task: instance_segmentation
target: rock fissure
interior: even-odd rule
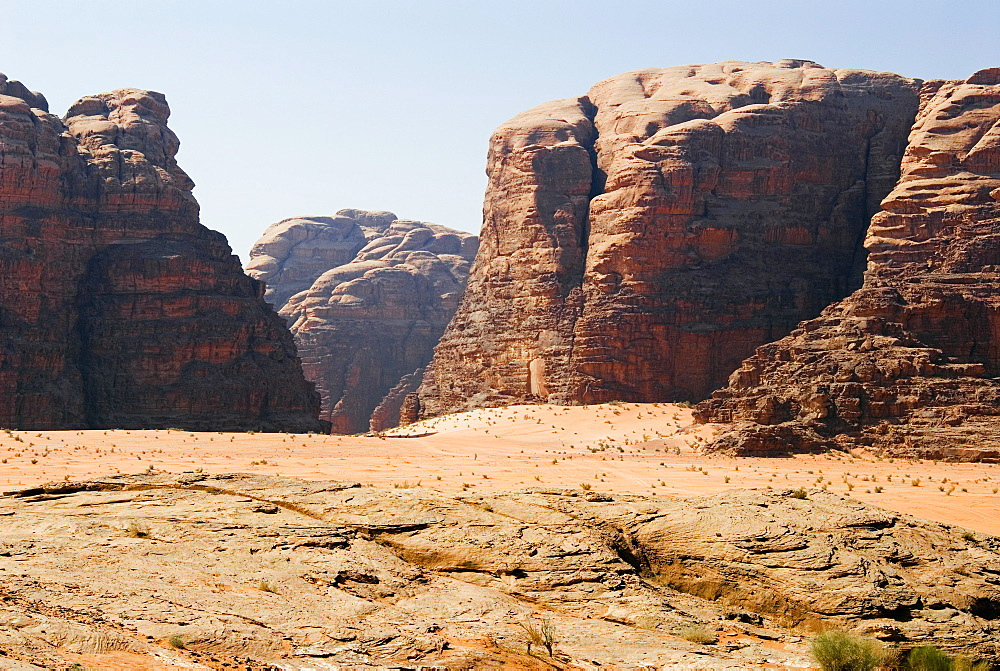
[[[30,490],[64,494],[59,501],[29,501],[28,490],[12,493],[8,505],[29,507],[40,515],[15,515],[4,525],[3,546],[18,548],[16,556],[0,554],[0,564],[12,563],[3,591],[38,598],[31,604],[0,603],[0,612],[38,613],[50,604],[66,602],[62,585],[81,584],[83,574],[94,589],[72,591],[73,605],[103,609],[129,630],[164,641],[179,634],[192,650],[279,662],[315,643],[317,632],[333,640],[393,641],[392,649],[372,650],[373,660],[415,654],[427,663],[441,663],[442,640],[468,653],[466,642],[487,636],[508,641],[510,624],[543,610],[558,626],[561,648],[604,664],[633,665],[654,648],[659,660],[670,657],[677,640],[670,635],[693,619],[715,631],[739,631],[746,644],[762,638],[790,642],[787,623],[824,619],[863,632],[891,631],[905,647],[928,644],[994,659],[997,545],[966,537],[955,530],[817,491],[798,501],[787,493],[733,491],[689,501],[622,496],[597,500],[531,491],[494,493],[477,499],[520,520],[513,524],[491,510],[463,502],[458,491],[344,489],[346,483],[310,482],[272,476],[183,474],[115,477],[80,483],[53,483]],[[73,505],[120,520],[135,514],[153,529],[154,540],[121,538],[122,528],[76,528]],[[375,530],[413,521],[415,512],[436,517],[433,524],[413,526],[388,538],[361,535],[333,550],[315,542],[363,521]],[[247,504],[259,500],[293,502],[322,520],[302,527],[283,510],[265,516]],[[199,527],[209,510],[230,520],[224,536]],[[155,534],[170,536],[171,555],[142,550],[145,544],[156,543]],[[349,652],[321,646],[313,652],[350,664]],[[101,547],[101,561],[80,562],[82,547]],[[108,488],[142,491],[142,500],[124,501]],[[738,667],[730,648],[705,650]],[[902,556],[928,560],[903,570],[894,559]],[[940,612],[952,612],[946,636],[939,631]],[[195,618],[175,604],[194,603],[202,614]],[[0,644],[20,651],[23,639],[5,638]],[[58,508],[63,526],[53,526],[48,510]],[[275,550],[252,552],[273,537]],[[38,544],[37,525],[46,528],[46,543]],[[587,640],[616,641],[597,650]],[[135,587],[155,580],[155,593]],[[85,629],[98,625],[85,617],[77,623]],[[942,546],[970,552],[941,554]],[[746,543],[765,552],[739,550]]]

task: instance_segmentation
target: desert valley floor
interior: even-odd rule
[[[893,460],[859,452],[774,459],[732,458],[698,451],[720,427],[692,424],[690,409],[678,405],[617,403],[586,407],[511,406],[440,417],[372,436],[126,430],[0,432],[0,669],[15,671],[70,668],[149,671],[182,668],[296,671],[376,668],[813,669],[807,649],[812,631],[843,625],[910,648],[925,641],[982,657],[996,655],[992,608],[1000,599],[994,575],[1000,562],[1000,523],[993,514],[1000,496],[1000,465]],[[527,645],[545,622],[557,631],[553,654]]]
[[[799,455],[792,458],[738,458],[701,454],[697,449],[720,427],[692,424],[690,409],[672,404],[621,403],[590,406],[518,406],[481,410],[435,418],[389,432],[380,437],[295,434],[101,430],[0,433],[0,490],[14,490],[45,482],[154,471],[275,474],[313,480],[346,480],[372,486],[486,492],[542,487],[682,498],[712,494],[734,488],[823,489],[891,510],[999,536],[1000,521],[995,512],[1000,501],[1000,465],[888,459],[857,451],[853,454]]]

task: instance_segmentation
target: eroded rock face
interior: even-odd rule
[[[1000,552],[999,539],[898,514],[816,490],[799,500],[789,491],[732,491],[688,501],[544,489],[482,494],[414,489],[378,490],[351,483],[237,474],[116,476],[9,492],[0,501],[0,578],[5,596],[0,608],[2,658],[52,669],[83,662],[102,669],[117,655],[121,665],[140,670],[157,659],[177,665],[226,661],[250,668],[308,669],[328,665],[539,668],[541,664],[527,654],[523,628],[541,609],[554,626],[556,660],[566,668],[661,666],[734,670],[771,666],[810,667],[804,635],[824,625],[882,638],[898,649],[930,644],[997,662]],[[698,645],[677,636],[692,625],[720,645]],[[185,642],[183,651],[169,645],[172,636]]]
[[[482,244],[463,303],[442,340],[419,394],[424,416],[485,405],[536,400],[563,403],[590,403],[616,399],[637,401],[698,400],[725,383],[727,377],[755,347],[783,335],[859,285],[865,254],[860,244],[871,216],[896,181],[907,134],[916,112],[919,82],[888,73],[828,69],[804,60],[773,63],[726,63],[635,71],[600,82],[584,97],[544,104],[503,124],[491,139]]]
[[[270,227],[252,249],[246,272],[267,284],[266,296],[288,320],[297,343],[306,377],[315,382],[322,399],[322,417],[332,423],[334,432],[349,434],[397,426],[405,396],[416,391],[434,348],[458,306],[478,244],[477,236],[429,223],[398,219],[393,213],[341,209],[334,217],[289,218]]]
[[[870,254],[863,287],[779,341],[760,348],[731,376],[729,385],[699,406],[697,414],[702,420],[738,422],[737,428],[717,441],[713,447],[745,455],[866,445],[897,455],[966,460],[1000,460],[1000,218],[1000,69],[989,69],[962,81],[929,82],[922,88],[920,112],[911,132],[899,182],[872,220],[865,244]]]
[[[200,225],[192,182],[174,160],[179,143],[166,124],[169,110],[162,94],[132,89],[86,97],[74,104],[63,121],[47,112],[44,97],[0,76],[0,313],[0,425],[28,429],[178,427],[194,429],[253,429],[322,430],[315,391],[303,378],[292,340],[281,320],[262,300],[262,286],[244,274],[223,236]]]

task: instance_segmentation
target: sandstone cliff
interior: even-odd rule
[[[966,81],[929,82],[922,88],[919,114],[911,133],[900,180],[872,220],[865,244],[870,256],[863,287],[781,340],[758,349],[730,378],[729,386],[698,406],[698,416],[704,420],[739,422],[737,429],[719,439],[713,448],[748,454],[820,449],[833,446],[869,445],[899,455],[957,459],[1000,460],[1000,230],[1000,68],[978,72]]]
[[[399,219],[391,213],[341,209],[334,217],[289,218],[270,227],[253,247],[246,272],[267,284],[266,296],[288,320],[297,343],[306,377],[315,382],[322,399],[322,418],[330,421],[335,432],[348,434],[396,427],[405,397],[416,390],[437,343],[459,303],[478,244],[477,236],[429,223]]]
[[[586,96],[541,105],[502,125],[491,138],[482,243],[462,305],[444,335],[420,391],[420,411],[424,416],[484,405],[536,400],[563,403],[588,403],[609,400],[700,400],[717,388],[755,347],[782,336],[858,286],[865,255],[861,243],[870,218],[895,184],[907,134],[916,113],[919,82],[888,73],[828,69],[807,61],[782,61],[774,64],[735,62],[635,71],[597,83]]]
[[[349,483],[239,474],[181,474],[114,477],[31,488],[0,499],[0,566],[5,597],[0,604],[0,659],[38,665],[13,669],[66,668],[75,662],[98,668],[195,668],[309,669],[324,668],[690,668],[720,670],[811,667],[805,637],[822,625],[878,637],[899,650],[927,644],[998,661],[1000,539],[879,509],[814,489],[802,500],[785,491],[732,491],[685,501],[544,488],[486,494],[411,489],[376,489]],[[540,622],[541,612],[556,632],[555,658],[527,645],[521,623]],[[718,645],[684,640],[686,627]],[[169,644],[174,636],[184,643],[183,650]]]
[[[179,141],[166,124],[170,112],[162,94],[132,89],[86,97],[74,104],[63,120],[49,114],[43,97],[0,75],[0,328],[0,426],[57,429],[88,427],[179,427],[195,429],[250,429],[322,430],[315,391],[303,378],[290,334],[262,297],[263,286],[245,275],[223,236],[200,225],[192,182],[175,162]]]

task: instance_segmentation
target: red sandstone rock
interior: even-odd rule
[[[223,236],[200,225],[190,179],[175,162],[178,140],[165,124],[170,111],[161,93],[129,89],[83,98],[72,106],[64,121],[46,112],[45,98],[0,75],[0,325],[0,425],[29,429],[179,427],[194,429],[322,430],[316,393],[303,378],[292,340],[279,317],[262,301],[262,286],[244,274]]]
[[[482,244],[463,303],[442,339],[419,393],[423,416],[486,405],[530,401],[585,403],[613,400],[699,400],[724,383],[730,372],[758,346],[783,335],[859,285],[864,258],[861,242],[870,217],[896,181],[907,132],[916,112],[919,83],[888,73],[827,69],[805,60],[774,63],[728,63],[635,71],[597,83],[585,97],[543,104],[500,126],[491,139]]]
[[[746,455],[823,448],[837,443],[843,446],[867,445],[895,455],[967,460],[1000,461],[1000,242],[1000,68],[978,72],[964,82],[929,82],[922,89],[920,110],[909,139],[899,182],[872,220],[865,244],[870,254],[863,287],[780,341],[759,348],[730,378],[729,386],[699,405],[697,414],[703,420],[739,422],[738,426],[712,447]]]
[[[478,244],[476,236],[429,223],[397,219],[393,213],[342,210],[333,217],[292,218],[273,225],[253,247],[247,273],[267,283],[267,296],[288,319],[299,349],[306,377],[315,382],[322,399],[322,417],[332,422],[334,432],[351,434],[397,426],[405,397],[416,390],[442,332],[458,306]]]

